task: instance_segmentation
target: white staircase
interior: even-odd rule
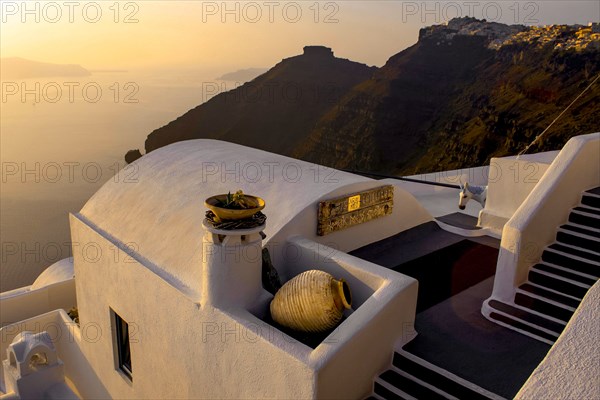
[[[483,308],[485,316],[494,322],[532,337],[549,344],[553,343],[557,339],[588,290],[600,278],[600,187],[582,193],[580,204],[572,209],[567,223],[558,228],[555,242],[545,249],[539,262],[530,268],[527,281],[517,289],[512,305],[495,300],[488,300]]]

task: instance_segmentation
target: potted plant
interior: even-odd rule
[[[260,211],[265,207],[265,202],[262,198],[245,194],[244,194],[242,190],[239,190],[233,194],[230,192],[227,194],[216,195],[208,198],[205,202],[206,207],[212,211],[219,220],[224,221],[229,221],[246,219],[251,217]]]

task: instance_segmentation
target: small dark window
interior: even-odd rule
[[[132,371],[131,356],[129,334],[129,326],[127,322],[121,318],[118,314],[114,313],[116,330],[116,344],[118,366],[131,380],[132,378]]]

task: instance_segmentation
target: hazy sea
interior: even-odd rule
[[[68,213],[79,211],[88,199],[125,164],[124,155],[128,149],[143,149],[145,137],[153,130],[165,124],[206,100],[207,84],[214,88],[214,78],[190,71],[186,73],[164,73],[96,72],[85,78],[64,78],[32,79],[24,81],[3,81],[0,118],[0,152],[2,171],[0,190],[0,233],[1,241],[0,292],[31,284],[44,269],[56,261],[71,255]]]

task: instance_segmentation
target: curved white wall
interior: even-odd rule
[[[502,234],[503,226],[511,218],[543,176],[558,152],[547,152],[521,156],[518,160],[516,157],[492,158],[489,169],[490,177],[489,176],[487,199],[485,207],[479,214],[479,226],[490,229],[499,236]]]
[[[599,362],[600,352],[600,343],[598,339],[598,315],[600,315],[600,283],[596,283],[586,295],[565,329],[545,358],[534,371],[514,399],[596,399],[600,397],[600,366]]]
[[[311,204],[302,209],[271,237],[266,239],[265,247],[269,248],[273,263],[285,280],[289,279],[298,273],[288,267],[297,257],[297,250],[292,243],[287,242],[290,236],[299,235],[338,251],[347,252],[383,239],[419,225],[433,220],[432,216],[412,195],[397,184],[393,183],[394,189],[394,202],[392,214],[361,224],[323,236],[317,236],[317,217],[319,201],[331,199],[385,185],[391,182],[370,181],[351,184],[337,188],[331,192],[322,194]]]
[[[456,185],[467,182],[470,184],[484,186],[488,184],[488,179],[490,167],[488,166],[483,166],[481,167],[467,168],[455,170],[443,171],[409,176],[405,177],[417,180],[422,180],[430,182],[441,183]]]
[[[545,247],[554,241],[558,226],[565,223],[572,208],[580,202],[582,191],[600,186],[600,132],[576,137],[569,140],[538,183],[505,226],[503,232],[492,297],[505,302],[512,302],[516,287],[526,281],[529,268],[538,261]]]
[[[36,280],[33,285],[26,287],[6,292],[0,293],[0,326],[3,326],[61,308],[67,310],[77,305],[75,289],[75,280],[73,276],[73,266],[72,259],[64,259],[55,263],[49,267]]]

